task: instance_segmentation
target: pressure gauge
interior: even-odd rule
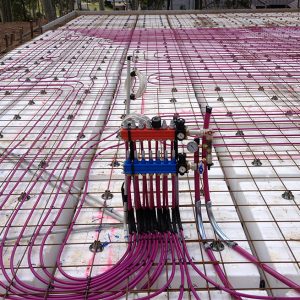
[[[177,139],[180,141],[184,140],[185,136],[186,135],[182,132],[178,132],[177,135]]]
[[[195,141],[191,141],[187,144],[187,148],[190,153],[195,153],[198,149],[198,145]]]
[[[186,167],[184,166],[180,166],[178,171],[180,171],[178,172],[182,175],[186,173],[187,171]]]

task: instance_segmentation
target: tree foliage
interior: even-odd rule
[[[12,9],[11,5],[11,1],[9,0],[0,0],[0,10],[1,20],[5,22],[9,22],[13,20]]]
[[[35,19],[39,17],[44,16],[50,21],[54,19],[58,16],[61,16],[73,10],[75,0],[0,0],[0,11],[1,21],[7,22],[12,21],[27,21],[31,19]]]

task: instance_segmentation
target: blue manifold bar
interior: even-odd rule
[[[150,161],[143,159],[140,161],[135,159],[133,163],[128,159],[124,162],[123,169],[125,174],[131,174],[129,175],[138,174],[175,174],[177,170],[176,165],[176,160],[174,159],[170,160],[164,159],[166,160],[150,160]]]

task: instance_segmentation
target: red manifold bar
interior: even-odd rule
[[[142,129],[136,128],[134,129],[130,129],[130,136],[132,141],[142,141],[153,140],[157,141],[166,140],[175,140],[175,129],[165,128],[167,129],[154,129],[152,128],[148,129],[146,128]],[[128,129],[124,128],[121,128],[120,135],[123,140],[128,141]]]

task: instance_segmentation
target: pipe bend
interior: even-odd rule
[[[197,225],[197,229],[200,236],[202,240],[207,240],[206,234],[205,231],[202,217],[201,208],[201,202],[199,201],[198,200],[195,204],[196,215]]]
[[[219,238],[231,248],[237,245],[238,244],[227,237],[227,236],[220,227],[217,222],[213,213],[212,208],[212,203],[210,200],[205,203],[207,212],[211,226],[212,226],[214,231]]]

